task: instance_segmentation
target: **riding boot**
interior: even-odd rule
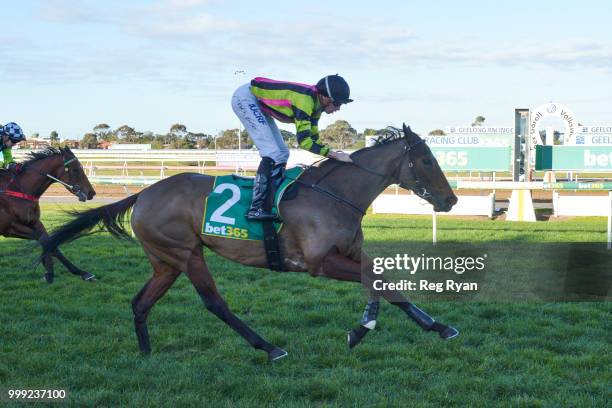
[[[275,164],[272,170],[271,175],[272,181],[273,179],[274,190],[278,189],[284,177],[285,173],[286,165],[288,163],[277,163],[279,164]],[[275,190],[273,195],[272,193],[273,197],[275,193]]]
[[[268,157],[264,157],[261,161],[256,174],[251,204],[246,216],[250,220],[278,220],[277,216],[271,213],[271,209],[269,197],[272,187],[273,180],[271,174],[273,169],[274,161]]]

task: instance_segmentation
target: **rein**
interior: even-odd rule
[[[58,183],[61,184],[72,191],[74,191],[75,186],[64,182],[61,180],[47,173],[46,172],[45,176]],[[69,172],[67,171],[69,170],[67,166],[71,163],[76,160],[76,157],[73,158],[63,162],[63,164],[65,172]],[[38,173],[41,174],[42,176],[42,173]]]
[[[390,176],[377,172],[355,162],[349,163],[361,170],[373,175],[383,178],[383,180],[392,179],[397,179],[399,182],[399,176],[404,163],[404,159],[407,155],[409,161],[408,166],[410,167],[412,176],[415,181],[415,193],[421,198],[426,199],[431,196],[418,178],[414,164],[410,157],[410,151],[416,146],[425,141],[423,139],[411,145],[403,138],[404,144],[404,151],[400,158],[400,163],[396,171]],[[295,180],[298,184],[302,185],[327,196],[349,207],[362,215],[366,215],[366,210],[359,207],[346,198],[341,197],[334,193],[320,186],[320,183],[343,163],[339,162],[314,183],[307,183],[300,180]],[[400,187],[409,189],[409,187],[399,183]]]

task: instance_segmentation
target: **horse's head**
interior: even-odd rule
[[[72,151],[67,147],[61,149],[63,162],[62,169],[60,170],[57,178],[62,182],[67,189],[79,198],[79,201],[92,200],[96,193],[88,179],[81,164]]]
[[[438,163],[431,151],[424,141],[407,126],[403,123],[404,143],[405,152],[402,157],[402,162],[399,169],[398,179],[400,187],[414,191],[418,196],[426,200],[434,206],[434,210],[438,212],[448,212],[457,201],[457,199]]]
[[[73,153],[69,148],[59,148],[49,147],[42,151],[29,153],[29,160],[23,163],[22,169],[18,177],[17,184],[21,184],[23,189],[30,184],[30,191],[36,192],[37,195],[42,195],[50,183],[41,181],[40,177],[46,180],[50,179],[63,185],[81,201],[91,200],[96,194],[87,177],[80,163]]]

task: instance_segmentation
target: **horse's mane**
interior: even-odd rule
[[[379,131],[378,136],[375,140],[374,145],[367,147],[362,148],[354,152],[351,156],[355,157],[366,152],[374,150],[378,148],[396,141],[400,140],[405,137],[403,130],[392,126],[389,126]],[[339,162],[329,159],[323,159],[316,164],[313,167],[317,169],[325,169],[329,166],[337,166]]]
[[[375,140],[374,145],[362,148],[354,152],[353,155],[359,155],[359,154],[373,150],[401,139],[405,137],[404,130],[391,126],[389,126],[379,131],[378,136]]]
[[[26,161],[24,161],[24,165],[43,159],[53,156],[58,155],[63,155],[64,152],[68,152],[71,150],[68,148],[58,148],[50,146],[40,151],[33,151],[29,152],[26,156]]]
[[[392,126],[389,126],[384,129],[380,131],[379,136],[375,139],[375,143],[372,147],[386,144],[399,139],[405,137],[403,130]]]

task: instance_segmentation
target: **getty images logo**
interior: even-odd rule
[[[593,153],[588,149],[584,151],[584,163],[585,167],[599,168],[606,167],[612,167],[612,152],[608,153],[603,153],[601,154]]]

